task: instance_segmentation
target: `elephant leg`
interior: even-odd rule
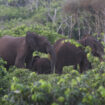
[[[87,62],[83,61],[85,62],[81,62],[80,65],[80,73],[82,73],[82,72],[92,68],[91,63]]]
[[[84,69],[84,64],[81,62],[79,65],[80,69],[79,67],[79,72],[82,73]]]
[[[15,66],[21,68],[25,68],[24,63],[22,60],[16,59],[15,64]]]
[[[85,56],[83,60],[80,64],[80,72],[81,74],[84,70],[85,71],[89,69],[92,69],[92,65],[91,64]]]
[[[92,69],[92,66],[90,62],[89,63],[89,69]]]
[[[62,68],[64,68],[60,65],[56,65],[55,69],[55,73],[62,74]]]
[[[15,66],[21,68],[25,68],[24,61],[25,63],[25,57],[23,56],[17,55],[15,62]]]
[[[26,64],[26,68],[31,69],[32,69],[32,54],[31,54],[27,56],[25,60]]]

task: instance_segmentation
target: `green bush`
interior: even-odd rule
[[[57,33],[52,30],[49,29],[49,28],[42,25],[38,25],[38,24],[30,26],[26,26],[24,23],[23,25],[10,29],[4,30],[0,30],[0,36],[6,35],[17,36],[25,36],[27,31],[31,31],[37,33],[38,35],[42,35],[48,38],[48,40],[52,43],[56,42],[54,41],[60,38],[66,37],[64,36],[63,36]]]
[[[16,104],[17,105],[21,105],[19,104],[26,105],[36,104],[39,105],[100,105],[105,104],[105,98],[104,100],[105,94],[105,64],[104,62],[100,62],[102,63],[98,64],[97,68],[95,68],[82,74],[81,74],[77,71],[72,69],[72,67],[65,67],[64,71],[65,70],[67,69],[69,70],[70,68],[70,71],[65,73],[66,74],[59,75],[55,74],[43,75],[38,75],[34,72],[32,72],[26,69],[15,69],[15,71],[10,72],[9,75],[11,77],[10,81],[9,92],[8,92],[3,95],[2,94],[2,99],[1,103],[3,103],[3,105],[12,105]]]
[[[6,93],[7,93],[8,88],[8,84],[9,80],[8,82],[8,77],[7,74],[8,76],[8,72],[7,72],[5,67],[3,66],[7,63],[0,58],[0,97]]]
[[[30,16],[31,15],[31,11],[30,13],[28,9],[24,7],[23,9],[23,7],[19,7],[19,8],[9,6],[1,5],[0,6],[0,20],[4,20],[3,21],[7,20],[16,19],[20,18],[20,17],[24,19]]]

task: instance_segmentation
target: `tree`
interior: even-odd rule
[[[77,27],[79,38],[81,34],[82,35],[89,34],[97,33],[97,36],[101,34],[103,32],[105,32],[105,18],[104,20],[105,12],[105,0],[67,0],[67,2],[65,4],[64,9],[67,14],[70,13],[68,14],[72,15],[73,19],[75,20],[74,23],[75,24],[73,28],[75,28],[75,26]]]

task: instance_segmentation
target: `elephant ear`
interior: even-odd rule
[[[93,40],[90,39],[90,37],[87,37],[81,40],[80,41],[81,44],[86,47],[87,46],[89,46],[92,50],[93,53],[95,50],[94,44]]]
[[[101,57],[104,53],[104,48],[102,44],[100,44],[102,43],[96,40],[94,40],[94,44],[95,52],[95,56]]]
[[[29,47],[33,50],[35,50],[37,46],[37,38],[35,34],[29,31],[26,33],[26,42],[28,46]]]
[[[86,46],[90,46],[92,50],[92,54],[95,56],[100,55],[100,53],[98,53],[102,51],[100,50],[101,48],[100,44],[97,40],[97,39],[91,36],[89,37],[87,37],[86,42]]]

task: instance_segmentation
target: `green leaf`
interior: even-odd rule
[[[58,104],[54,102],[55,103],[50,104],[53,105],[60,105]]]
[[[37,100],[37,96],[35,92],[32,96],[32,100],[36,102]]]
[[[101,96],[105,98],[105,88],[102,86],[101,85],[98,89],[99,93],[100,91]]]
[[[73,78],[71,82],[72,86],[73,86],[77,85],[77,81],[74,79]]]
[[[69,96],[70,92],[70,88],[67,88],[64,93],[66,96]]]
[[[65,98],[62,96],[60,96],[60,98],[59,96],[57,100],[60,102],[64,102]]]

